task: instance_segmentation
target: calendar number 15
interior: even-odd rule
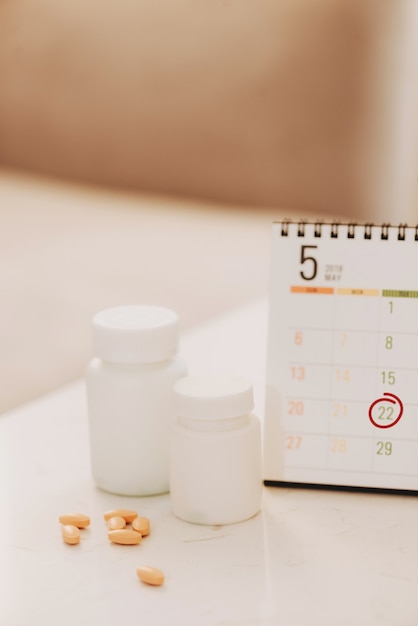
[[[300,276],[305,280],[312,280],[316,277],[318,268],[317,261],[312,255],[311,257],[309,250],[318,248],[317,246],[311,245],[302,245],[301,248],[300,260],[300,264],[305,266],[300,272]]]

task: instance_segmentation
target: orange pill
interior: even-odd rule
[[[87,528],[90,524],[90,518],[83,514],[67,514],[59,516],[59,522],[64,525],[72,525],[78,528]]]
[[[106,522],[113,517],[122,517],[127,523],[131,523],[137,516],[137,512],[132,510],[124,509],[116,509],[104,513],[104,518]]]
[[[138,532],[143,536],[147,536],[150,532],[150,522],[148,518],[140,516],[137,516],[132,522],[132,529],[133,529]]]
[[[124,518],[119,516],[114,516],[116,517],[111,517],[108,521],[108,526],[109,530],[117,530],[125,528],[126,524],[126,522]]]
[[[139,532],[129,529],[120,529],[116,530],[112,530],[108,532],[108,539],[114,543],[126,545],[134,545],[139,544],[142,540],[142,536]]]
[[[61,531],[62,529],[62,537],[64,542],[68,544],[73,545],[80,543],[80,529],[73,525],[63,525]]]
[[[137,568],[137,575],[140,580],[145,583],[150,585],[159,586],[164,583],[164,574],[158,569],[154,567],[146,566],[141,567]]]

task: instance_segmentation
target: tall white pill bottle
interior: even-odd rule
[[[92,474],[97,486],[112,493],[130,496],[145,496],[167,492],[169,488],[169,444],[170,430],[174,419],[172,393],[173,384],[187,373],[186,363],[177,355],[179,334],[178,316],[174,311],[162,307],[137,305],[116,307],[99,312],[92,320],[92,340],[94,357],[88,366],[86,376]]]
[[[260,420],[251,412],[254,408],[252,385],[241,377],[212,378],[188,376],[175,383],[173,391],[176,420],[171,433],[170,458],[170,489],[171,507],[176,516],[186,521],[200,524],[219,525],[241,522],[257,514],[261,508],[262,478]]]

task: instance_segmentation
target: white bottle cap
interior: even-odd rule
[[[93,351],[94,355],[106,361],[127,364],[141,364],[157,362],[170,358],[176,354],[178,345],[179,332],[178,315],[173,311],[163,307],[139,305],[122,306],[104,310],[96,314],[92,321],[92,331]]]
[[[224,377],[220,378],[210,377],[199,377],[190,376],[181,379],[174,384],[174,399],[176,415],[188,419],[210,420],[215,419],[228,419],[241,416],[249,413],[253,410],[254,406],[252,385],[242,377]]]

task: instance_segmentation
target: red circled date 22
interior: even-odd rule
[[[403,414],[404,409],[403,404],[400,398],[394,394],[385,392],[383,395],[384,397],[379,398],[372,403],[369,408],[368,414],[370,422],[375,426],[379,428],[384,429],[390,428],[396,425],[400,420]],[[373,410],[375,406],[382,402],[388,402],[392,404],[397,404],[399,412],[397,416],[391,423],[384,425],[376,422],[373,416]]]

